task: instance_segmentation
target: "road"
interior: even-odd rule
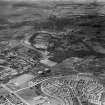
[[[1,84],[1,86],[7,90],[11,93],[12,93],[18,97],[22,102],[28,105],[31,105],[29,103],[18,95],[17,92],[19,92],[25,89],[31,88],[32,87],[45,81],[51,79],[58,79],[64,77],[65,77],[65,76],[59,75],[60,76],[53,77],[51,76],[47,78],[40,80],[42,81],[37,82],[30,86],[20,89],[16,91],[13,91],[6,86],[5,84]],[[79,105],[83,105],[82,104],[78,96],[76,96],[79,103]],[[78,78],[78,74],[76,77],[76,81]],[[71,75],[66,76],[66,79],[67,78]],[[74,90],[74,88],[72,86],[71,88]]]

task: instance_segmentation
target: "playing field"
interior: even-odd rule
[[[22,75],[14,79],[13,79],[8,83],[5,85],[14,91],[16,91],[20,89],[28,87],[28,81],[30,81],[33,77],[34,79],[34,76],[30,74],[26,74]]]

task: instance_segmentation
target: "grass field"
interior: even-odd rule
[[[29,88],[21,90],[22,91],[17,92],[18,95],[29,103],[31,104],[35,103],[35,97],[39,97],[40,95],[39,96],[35,87],[32,88]],[[42,97],[43,97],[43,96],[42,95]]]
[[[10,82],[5,85],[11,89],[11,90],[16,91],[20,90],[20,89],[28,87],[28,83],[34,76],[30,74],[26,74],[22,75],[16,78],[11,80]]]

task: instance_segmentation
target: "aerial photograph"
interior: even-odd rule
[[[105,105],[105,0],[0,0],[0,105]]]

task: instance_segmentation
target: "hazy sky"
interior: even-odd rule
[[[68,1],[81,2],[89,2],[96,1],[101,2],[105,2],[105,0],[2,0],[5,1],[16,1],[16,2],[20,1],[18,2],[23,1],[31,2],[38,1]]]
[[[94,1],[92,0],[4,0],[7,1],[29,1],[27,2],[32,1]]]

